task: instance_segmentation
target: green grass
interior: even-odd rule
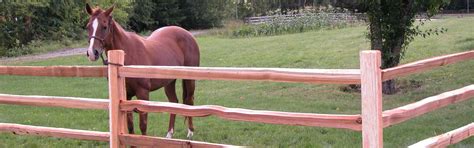
[[[324,30],[278,36],[237,39],[229,39],[210,36],[199,37],[198,41],[201,48],[202,66],[243,67],[278,67],[301,68],[358,68],[359,62],[358,52],[369,48],[369,44],[365,36],[367,27],[353,27],[344,29]],[[360,94],[339,91],[342,85],[318,85],[283,83],[258,82],[204,81],[197,81],[195,105],[216,105],[252,109],[298,112],[342,114],[360,114]],[[194,140],[202,141],[260,147],[361,147],[361,134],[350,130],[265,124],[222,120],[216,117],[195,118],[196,130]],[[472,117],[474,101],[470,100],[446,107],[384,130],[384,147],[405,147],[426,138],[450,131],[474,121]],[[103,131],[107,131],[108,116],[106,111],[81,110],[24,106],[0,105],[0,122]],[[107,98],[107,81],[103,78],[55,78],[8,76],[0,76],[0,93],[30,95],[72,96],[77,97]],[[402,82],[416,81],[422,84],[420,88],[406,89],[396,95],[384,96],[384,110],[411,103],[439,93],[459,88],[473,83],[474,61],[468,61],[427,72],[398,79]],[[430,22],[424,27],[444,27],[448,29],[447,33],[426,38],[417,38],[410,46],[403,63],[440,55],[464,51],[474,48],[474,18],[451,18]],[[17,136],[3,132],[0,136],[0,147],[107,147],[107,143],[31,136]],[[82,55],[41,61],[23,63],[19,65],[88,65],[101,63],[90,63]],[[149,116],[149,135],[164,136],[167,128],[168,114],[162,113],[154,113]],[[175,138],[186,139],[186,132],[183,117],[179,117],[176,122]],[[153,93],[151,97],[153,101],[166,101],[164,93],[160,90]],[[474,145],[474,137],[453,146],[457,147],[469,147]]]

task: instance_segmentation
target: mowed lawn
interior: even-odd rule
[[[359,68],[359,51],[369,49],[369,44],[366,38],[366,26],[338,29],[314,31],[305,33],[253,38],[231,39],[208,36],[199,37],[198,41],[201,49],[201,65],[208,67],[271,67],[294,68]],[[220,105],[226,107],[280,111],[337,114],[360,114],[360,94],[356,92],[344,92],[340,89],[346,85],[317,85],[286,83],[226,81],[197,81],[195,105]],[[263,124],[247,122],[228,121],[215,117],[194,118],[195,128],[194,140],[218,143],[259,147],[361,147],[361,133],[343,129]],[[474,99],[453,105],[388,128],[384,130],[384,147],[405,147],[429,137],[444,133],[473,122]],[[463,87],[474,83],[474,61],[468,61],[427,72],[397,79],[404,88],[397,95],[384,95],[384,109],[389,109],[414,102],[439,93]],[[101,131],[108,131],[108,115],[105,111],[37,107],[25,106],[0,105],[0,122]],[[7,76],[0,76],[0,93],[27,95],[67,96],[93,98],[108,98],[107,80],[103,78],[58,78]],[[474,49],[474,18],[465,17],[436,20],[428,23],[424,28],[444,27],[448,29],[447,33],[425,38],[417,38],[410,46],[402,62],[405,63],[435,56],[465,51]],[[32,136],[18,136],[8,133],[0,133],[0,147],[107,147],[108,143]],[[151,113],[148,122],[148,134],[156,136],[164,136],[168,127],[168,113]],[[88,61],[85,56],[73,56],[42,61],[23,63],[17,65],[100,65]],[[175,138],[186,139],[186,128],[182,116],[176,120]],[[168,101],[161,89],[151,95],[152,101]],[[474,147],[474,138],[470,138],[452,147]],[[138,131],[137,121],[134,128]],[[177,92],[181,97],[181,88]]]

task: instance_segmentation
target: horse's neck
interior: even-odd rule
[[[142,38],[134,33],[125,31],[118,23],[114,22],[114,31],[112,39],[112,43],[111,48],[114,49],[118,49],[123,50],[126,54],[127,57],[134,58],[145,57],[141,54],[145,54],[145,51],[140,51],[145,49],[145,44],[143,38]]]

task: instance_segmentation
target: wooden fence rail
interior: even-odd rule
[[[138,135],[127,134],[123,134],[119,136],[120,141],[122,141],[124,145],[137,146],[155,147],[157,146],[167,148],[216,148],[241,147],[239,146],[230,145],[224,144],[217,144],[204,142],[185,140],[176,139],[172,139],[157,137],[146,136]]]
[[[429,138],[421,141],[410,146],[408,147],[411,148],[432,147],[446,147],[449,145],[455,144],[463,140],[472,136],[474,136],[474,122],[472,123],[452,131],[448,132],[444,134]]]
[[[69,108],[84,109],[91,109],[108,110],[109,100],[101,99],[76,98],[74,97],[64,97],[42,96],[34,96],[14,95],[0,94],[0,104],[24,105],[33,106],[57,107]]]
[[[0,123],[0,132],[10,132],[14,134],[21,135],[46,136],[48,137],[65,138],[84,140],[89,140],[96,141],[109,142],[109,132],[90,131],[73,129],[59,128],[26,125],[6,123]],[[184,147],[194,148],[205,147],[237,147],[232,145],[217,144],[195,141],[187,140],[171,139],[137,135],[124,134],[118,137],[127,145],[138,146],[154,146],[183,148]]]
[[[120,104],[121,111],[130,111],[137,110],[145,112],[166,112],[185,116],[200,117],[214,115],[229,120],[244,121],[264,123],[279,124],[291,125],[308,126],[328,127],[349,129],[354,130],[361,130],[361,120],[360,115],[341,115],[321,114],[299,113],[280,112],[272,111],[264,111],[233,108],[228,108],[219,106],[211,105],[191,106],[182,104],[162,102],[141,101],[137,100],[138,101],[126,101]]]
[[[109,133],[107,132],[88,131],[84,130],[79,130],[60,128],[33,126],[16,124],[4,123],[0,123],[0,132],[11,132],[15,134],[24,135],[35,135],[52,137],[63,138],[68,138],[85,140],[102,141],[109,141]]]
[[[469,51],[441,56],[430,58],[418,61],[405,64],[391,68],[386,69],[382,70],[382,76],[384,81],[403,76],[411,74],[429,70],[438,67],[444,66],[449,64],[453,64],[459,62],[474,59],[474,50]]]
[[[287,82],[310,83],[315,83],[322,84],[320,83],[341,84],[360,84],[360,73],[358,69],[302,69],[280,68],[239,68],[205,67],[185,67],[163,66],[122,66],[119,71],[119,76],[122,77],[147,78],[191,79],[200,80],[253,80],[264,81]]]
[[[452,104],[456,103],[470,99],[474,97],[474,85],[471,85],[455,90],[443,93],[435,96],[429,97],[420,101],[400,107],[394,109],[388,110],[383,112],[384,123],[384,127],[387,127],[391,125],[397,124],[410,119],[421,115],[438,109],[446,106]]]
[[[0,75],[9,75],[32,76],[38,76],[59,77],[107,77],[107,67],[103,66],[0,66]]]
[[[109,110],[109,132],[98,132],[58,128],[42,127],[4,123],[0,123],[0,131],[21,134],[37,135],[83,139],[88,140],[109,141],[111,147],[124,147],[125,145],[140,146],[203,147],[225,147],[233,145],[216,144],[185,140],[168,139],[162,138],[127,134],[125,116],[126,112],[136,109],[146,112],[165,112],[190,116],[205,116],[214,115],[225,119],[277,124],[316,126],[362,130],[364,147],[383,147],[383,128],[390,126],[454,103],[466,100],[474,95],[474,84],[463,88],[438,95],[408,105],[382,112],[382,103],[381,87],[382,81],[399,77],[474,58],[474,51],[470,51],[432,58],[402,65],[397,67],[381,70],[380,65],[380,51],[362,51],[361,56],[361,69],[299,69],[277,68],[235,68],[201,67],[146,66],[127,66],[111,65],[107,67],[101,66],[0,66],[0,75],[50,76],[61,77],[109,77],[109,100],[66,97],[32,96],[25,96],[0,94],[0,104],[7,104],[72,108]],[[140,78],[185,79],[208,80],[241,80],[306,83],[347,84],[362,84],[362,111],[361,115],[319,114],[250,110],[209,105],[199,106],[193,106],[171,103],[140,101],[125,101],[125,77]],[[450,133],[455,136],[454,141],[459,141],[472,135],[472,125]],[[110,62],[123,64],[124,58],[123,51],[115,50],[108,53]]]

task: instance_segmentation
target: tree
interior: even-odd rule
[[[129,19],[128,24],[130,28],[131,29],[137,32],[141,32],[145,30],[150,30],[153,26],[157,25],[157,22],[152,18],[152,14],[155,7],[155,3],[153,1],[143,0],[138,0],[134,2],[133,2],[132,6],[132,10],[131,10]]]
[[[446,31],[442,29],[436,29],[429,31],[421,31],[418,27],[414,26],[415,16],[418,12],[425,12],[430,17],[437,13],[441,7],[449,3],[449,0],[362,0],[362,10],[367,13],[369,24],[369,32],[368,37],[371,42],[371,50],[380,50],[382,53],[382,68],[390,68],[398,65],[405,50],[409,43],[413,40],[415,36],[436,33]],[[383,82],[383,92],[386,94],[392,94],[396,92],[395,83],[394,79]]]
[[[232,5],[229,1],[221,0],[179,0],[179,4],[185,18],[181,23],[180,23],[182,27],[190,29],[204,29],[214,27],[222,26],[224,19],[232,16],[232,12],[227,10],[232,10]]]

